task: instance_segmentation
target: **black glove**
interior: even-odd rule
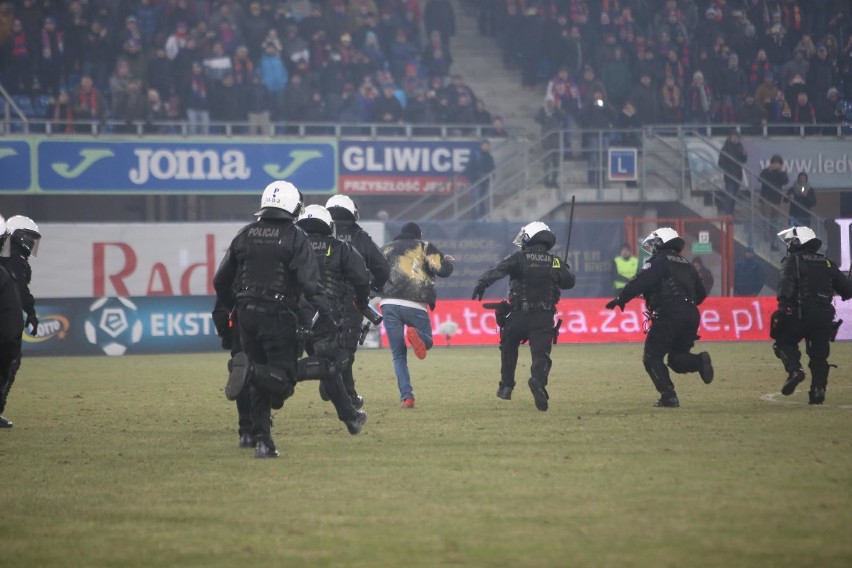
[[[615,309],[615,307],[619,307],[623,313],[624,309],[625,303],[620,297],[616,297],[605,305],[606,309],[611,310]]]
[[[25,327],[31,325],[32,325],[31,336],[33,337],[37,336],[38,331],[38,327],[39,319],[34,315],[28,315],[25,322]]]
[[[360,299],[356,298],[352,301],[354,305],[357,310],[362,311],[369,305],[369,299],[367,298]]]
[[[487,287],[480,281],[475,288],[472,295],[472,300],[479,300],[481,301],[484,295],[485,291]]]
[[[221,344],[223,349],[230,351],[233,347],[233,339],[230,331],[221,337]]]

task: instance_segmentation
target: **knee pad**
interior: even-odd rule
[[[285,400],[294,394],[294,382],[292,377],[283,369],[271,368],[266,365],[255,365],[254,373],[251,379],[253,385],[259,390],[276,399]]]
[[[297,381],[301,382],[308,380],[322,380],[331,375],[333,368],[330,361],[326,358],[318,355],[312,355],[298,360],[297,371]]]

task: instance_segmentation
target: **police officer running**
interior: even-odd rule
[[[690,353],[696,339],[701,316],[697,307],[707,296],[698,274],[690,262],[680,254],[685,244],[684,240],[672,228],[660,228],[652,232],[641,244],[651,255],[638,273],[606,307],[611,310],[618,306],[623,311],[626,303],[641,294],[645,299],[651,322],[646,338],[643,359],[644,366],[661,397],[654,406],[663,407],[679,407],[679,401],[667,367],[662,358],[668,353],[668,366],[678,374],[697,372],[706,385],[712,382],[714,374],[710,356],[707,352],[696,354]]]
[[[805,340],[811,374],[811,384],[809,392],[809,404],[818,405],[824,402],[828,379],[830,343],[835,337],[841,321],[834,323],[835,311],[831,298],[838,293],[844,301],[852,298],[852,282],[841,273],[837,264],[818,252],[822,244],[812,229],[805,227],[793,227],[777,233],[787,246],[788,253],[782,261],[777,297],[778,307],[771,320],[770,335],[775,341],[773,348],[775,354],[783,363],[788,376],[782,388],[782,395],[790,396],[806,377],[801,365],[801,354],[798,345],[801,340]]]
[[[336,238],[348,244],[361,255],[372,278],[370,288],[376,292],[380,292],[389,276],[389,266],[386,258],[367,232],[358,224],[359,214],[356,206],[352,199],[344,195],[335,195],[328,199],[326,207],[334,222]],[[348,352],[350,360],[343,373],[343,384],[355,407],[360,410],[364,403],[363,399],[356,391],[353,373],[353,366],[361,330],[362,314],[348,301],[342,312],[341,327],[341,345]]]
[[[0,267],[6,273],[2,276],[4,292],[0,310],[9,309],[0,319],[7,321],[0,323],[0,413],[3,412],[10,391],[21,363],[21,336],[20,315],[22,309],[26,314],[26,320],[23,327],[31,326],[30,334],[34,337],[38,334],[38,320],[35,309],[33,296],[29,288],[32,272],[29,262],[30,256],[37,256],[41,235],[35,222],[27,217],[16,215],[5,221],[5,230],[0,231]],[[0,415],[0,428],[11,428],[12,423]],[[16,304],[12,295],[18,296]]]
[[[305,208],[296,224],[307,233],[312,249],[318,262],[320,284],[329,301],[333,319],[341,322],[344,312],[354,305],[358,309],[366,309],[368,302],[370,276],[363,259],[351,246],[335,238],[333,230],[334,224],[328,210],[320,205],[310,205]],[[334,405],[339,419],[345,423],[352,435],[359,433],[367,418],[367,414],[355,408],[343,385],[341,374],[351,362],[351,354],[340,346],[339,335],[323,337],[318,341],[310,338],[307,343],[308,354],[324,359],[318,362],[323,369],[319,377],[322,392]],[[315,309],[306,299],[299,308],[311,316],[315,313]],[[309,361],[300,361],[299,378],[316,378],[302,376],[305,365],[311,365]]]
[[[486,290],[490,285],[508,275],[510,279],[509,290],[509,312],[501,329],[500,349],[501,353],[501,378],[496,397],[510,401],[515,384],[515,374],[520,343],[528,339],[532,358],[531,377],[528,382],[537,410],[547,411],[549,395],[546,390],[551,363],[550,352],[558,330],[554,329],[554,317],[561,290],[572,289],[575,284],[575,278],[567,265],[549,251],[555,244],[556,238],[544,222],[532,222],[522,228],[512,243],[521,249],[501,261],[482,275],[473,292],[472,300],[481,300]]]
[[[319,270],[307,237],[294,223],[302,207],[302,193],[288,181],[277,181],[268,185],[263,193],[257,220],[241,229],[231,243],[214,277],[214,286],[218,297],[228,309],[236,307],[240,338],[244,352],[236,354],[232,360],[231,371],[225,390],[226,397],[234,401],[248,385],[253,437],[256,441],[255,458],[275,458],[279,455],[271,436],[271,408],[282,408],[285,399],[292,395],[295,383],[298,352],[296,311],[300,293],[317,309],[320,314],[313,331],[321,336],[337,333],[328,302],[319,284]]]

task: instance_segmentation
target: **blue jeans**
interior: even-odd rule
[[[383,321],[392,354],[394,371],[397,379],[400,393],[400,401],[409,398],[414,398],[407,362],[407,347],[405,339],[404,325],[415,328],[427,349],[431,349],[433,344],[431,323],[427,312],[419,309],[391,304],[384,304],[382,308]]]

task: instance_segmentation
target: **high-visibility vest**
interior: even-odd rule
[[[617,273],[621,276],[629,280],[636,275],[638,268],[638,257],[632,256],[627,259],[619,256],[614,259],[616,266]],[[624,282],[616,281],[614,284],[615,289],[622,289],[627,284]]]

